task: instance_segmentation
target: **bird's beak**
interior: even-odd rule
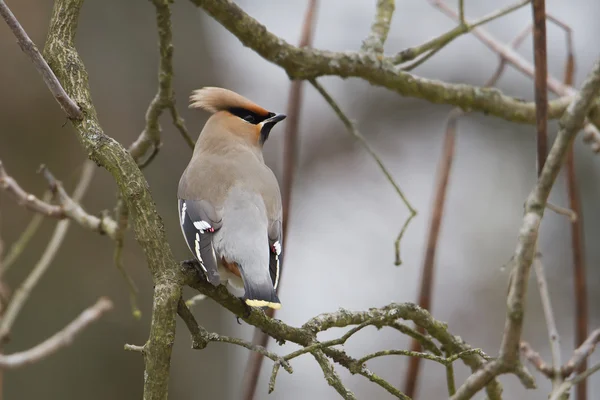
[[[276,115],[263,121],[263,125],[274,125],[279,122],[283,120],[287,117],[285,114],[276,114]]]

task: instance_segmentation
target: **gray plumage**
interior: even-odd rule
[[[273,126],[285,117],[271,113],[235,93],[217,88],[207,88],[194,92],[193,104],[215,113],[208,120],[197,141],[192,158],[180,180],[178,191],[179,216],[183,234],[190,250],[199,261],[208,280],[214,285],[225,284],[234,295],[241,297],[251,306],[266,306],[279,309],[280,303],[275,291],[279,278],[279,260],[282,242],[281,225],[281,196],[277,181],[272,171],[265,165],[262,154],[262,146]],[[238,270],[241,278],[235,274]]]

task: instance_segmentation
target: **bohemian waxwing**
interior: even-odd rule
[[[209,282],[216,286],[223,283],[233,295],[243,298],[248,306],[280,308],[280,301],[276,293],[279,277],[279,258],[281,254],[282,234],[282,210],[280,190],[276,178],[263,159],[262,148],[274,125],[287,116],[270,112],[238,94],[222,88],[206,87],[192,92],[190,108],[200,108],[212,113],[199,136],[191,159],[180,180],[178,190],[178,206],[181,229],[190,250],[199,263]]]

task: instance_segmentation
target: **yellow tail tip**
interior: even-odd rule
[[[268,307],[274,309],[280,309],[282,304],[278,303],[270,302],[263,300],[258,300],[246,299],[245,302],[248,305],[252,307]]]

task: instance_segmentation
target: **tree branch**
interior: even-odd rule
[[[35,363],[49,356],[72,343],[76,336],[113,307],[112,302],[108,299],[103,297],[98,300],[95,305],[83,311],[79,316],[63,329],[52,336],[43,342],[28,350],[10,355],[0,355],[0,369],[12,369],[21,367]]]
[[[0,160],[0,189],[5,190],[15,198],[19,204],[23,205],[29,209],[46,216],[62,219],[68,218],[73,220],[83,227],[100,233],[105,234],[114,239],[116,232],[116,222],[109,217],[104,215],[100,218],[87,213],[79,204],[79,203],[69,196],[64,189],[61,182],[57,181],[45,166],[41,168],[53,194],[56,196],[60,204],[54,205],[39,199],[34,195],[26,192],[20,186],[12,177],[8,175]],[[87,170],[93,169],[95,165],[93,163],[85,165]]]
[[[582,87],[560,121],[560,130],[547,158],[546,163],[536,183],[525,204],[525,212],[514,257],[514,271],[508,297],[508,307],[504,332],[499,359],[488,363],[486,367],[470,376],[451,399],[455,400],[469,399],[496,375],[514,370],[518,360],[518,349],[521,336],[524,313],[528,279],[537,241],[539,227],[547,199],[558,174],[563,164],[570,145],[577,133],[583,126],[584,120],[600,90],[600,59],[593,67]]]
[[[527,102],[504,95],[497,89],[476,87],[463,84],[452,84],[424,78],[402,71],[395,67],[389,58],[379,59],[371,55],[359,52],[335,52],[313,49],[299,48],[288,43],[270,32],[262,25],[243,11],[232,0],[190,0],[199,6],[237,37],[244,45],[251,48],[267,60],[282,67],[292,79],[315,79],[321,76],[358,77],[378,86],[383,86],[404,96],[424,99],[432,103],[454,105],[466,110],[480,111],[514,122],[535,123],[535,104]],[[553,119],[560,117],[572,100],[574,93],[549,102],[548,116]]]
[[[178,113],[175,106],[173,83],[173,52],[171,18],[170,0],[151,0],[156,9],[156,17],[159,40],[159,56],[158,91],[148,107],[146,114],[146,124],[145,128],[135,142],[130,146],[129,151],[141,168],[147,166],[158,153],[161,143],[159,118],[166,109],[170,110],[173,121],[178,130],[188,145],[193,149],[194,143],[186,129],[183,120]],[[142,157],[146,154],[152,146],[154,150],[145,162],[141,162]]]
[[[366,52],[371,51],[377,54],[382,54],[384,50],[384,45],[387,38],[391,22],[395,9],[395,0],[377,0],[376,15],[371,27],[371,32],[368,37],[363,41],[362,50]]]
[[[87,73],[74,45],[78,18],[83,0],[56,0],[53,8],[44,55],[68,94],[80,105],[86,116],[84,120],[72,122],[81,143],[93,161],[107,169],[112,175],[132,217],[137,241],[143,250],[154,281],[154,299],[152,319],[149,339],[144,348],[145,365],[144,400],[166,400],[168,393],[168,388],[171,352],[175,335],[177,302],[181,296],[181,277],[179,267],[175,261],[165,235],[163,222],[157,211],[146,181],[142,173],[128,151],[112,138],[104,134],[98,121],[89,90]]]
[[[22,50],[29,58],[42,77],[48,88],[65,113],[69,118],[79,120],[83,118],[83,113],[75,101],[69,97],[37,48],[4,1],[0,0],[0,13],[16,38],[18,43]]]
[[[353,374],[360,374],[383,388],[397,398],[405,399],[409,398],[386,381],[372,372],[341,350],[324,346],[327,342],[320,343],[316,341],[316,334],[334,327],[345,327],[354,325],[371,324],[378,328],[389,326],[396,329],[399,319],[410,320],[427,331],[430,335],[441,343],[449,357],[472,349],[459,338],[449,333],[445,324],[433,319],[428,312],[411,303],[399,304],[394,303],[378,309],[374,308],[367,311],[354,311],[342,310],[330,313],[322,314],[309,320],[300,328],[290,326],[278,320],[270,318],[260,309],[247,309],[243,302],[233,296],[223,287],[215,287],[209,283],[198,279],[196,268],[182,263],[183,272],[186,278],[186,284],[196,289],[201,293],[209,297],[248,323],[260,329],[280,343],[290,341],[305,347],[313,346],[311,350],[320,351],[333,361],[346,368]],[[479,354],[464,353],[462,360],[474,371],[482,367],[486,360]],[[270,385],[274,385],[274,379],[272,374]],[[500,390],[496,392],[498,398]]]

